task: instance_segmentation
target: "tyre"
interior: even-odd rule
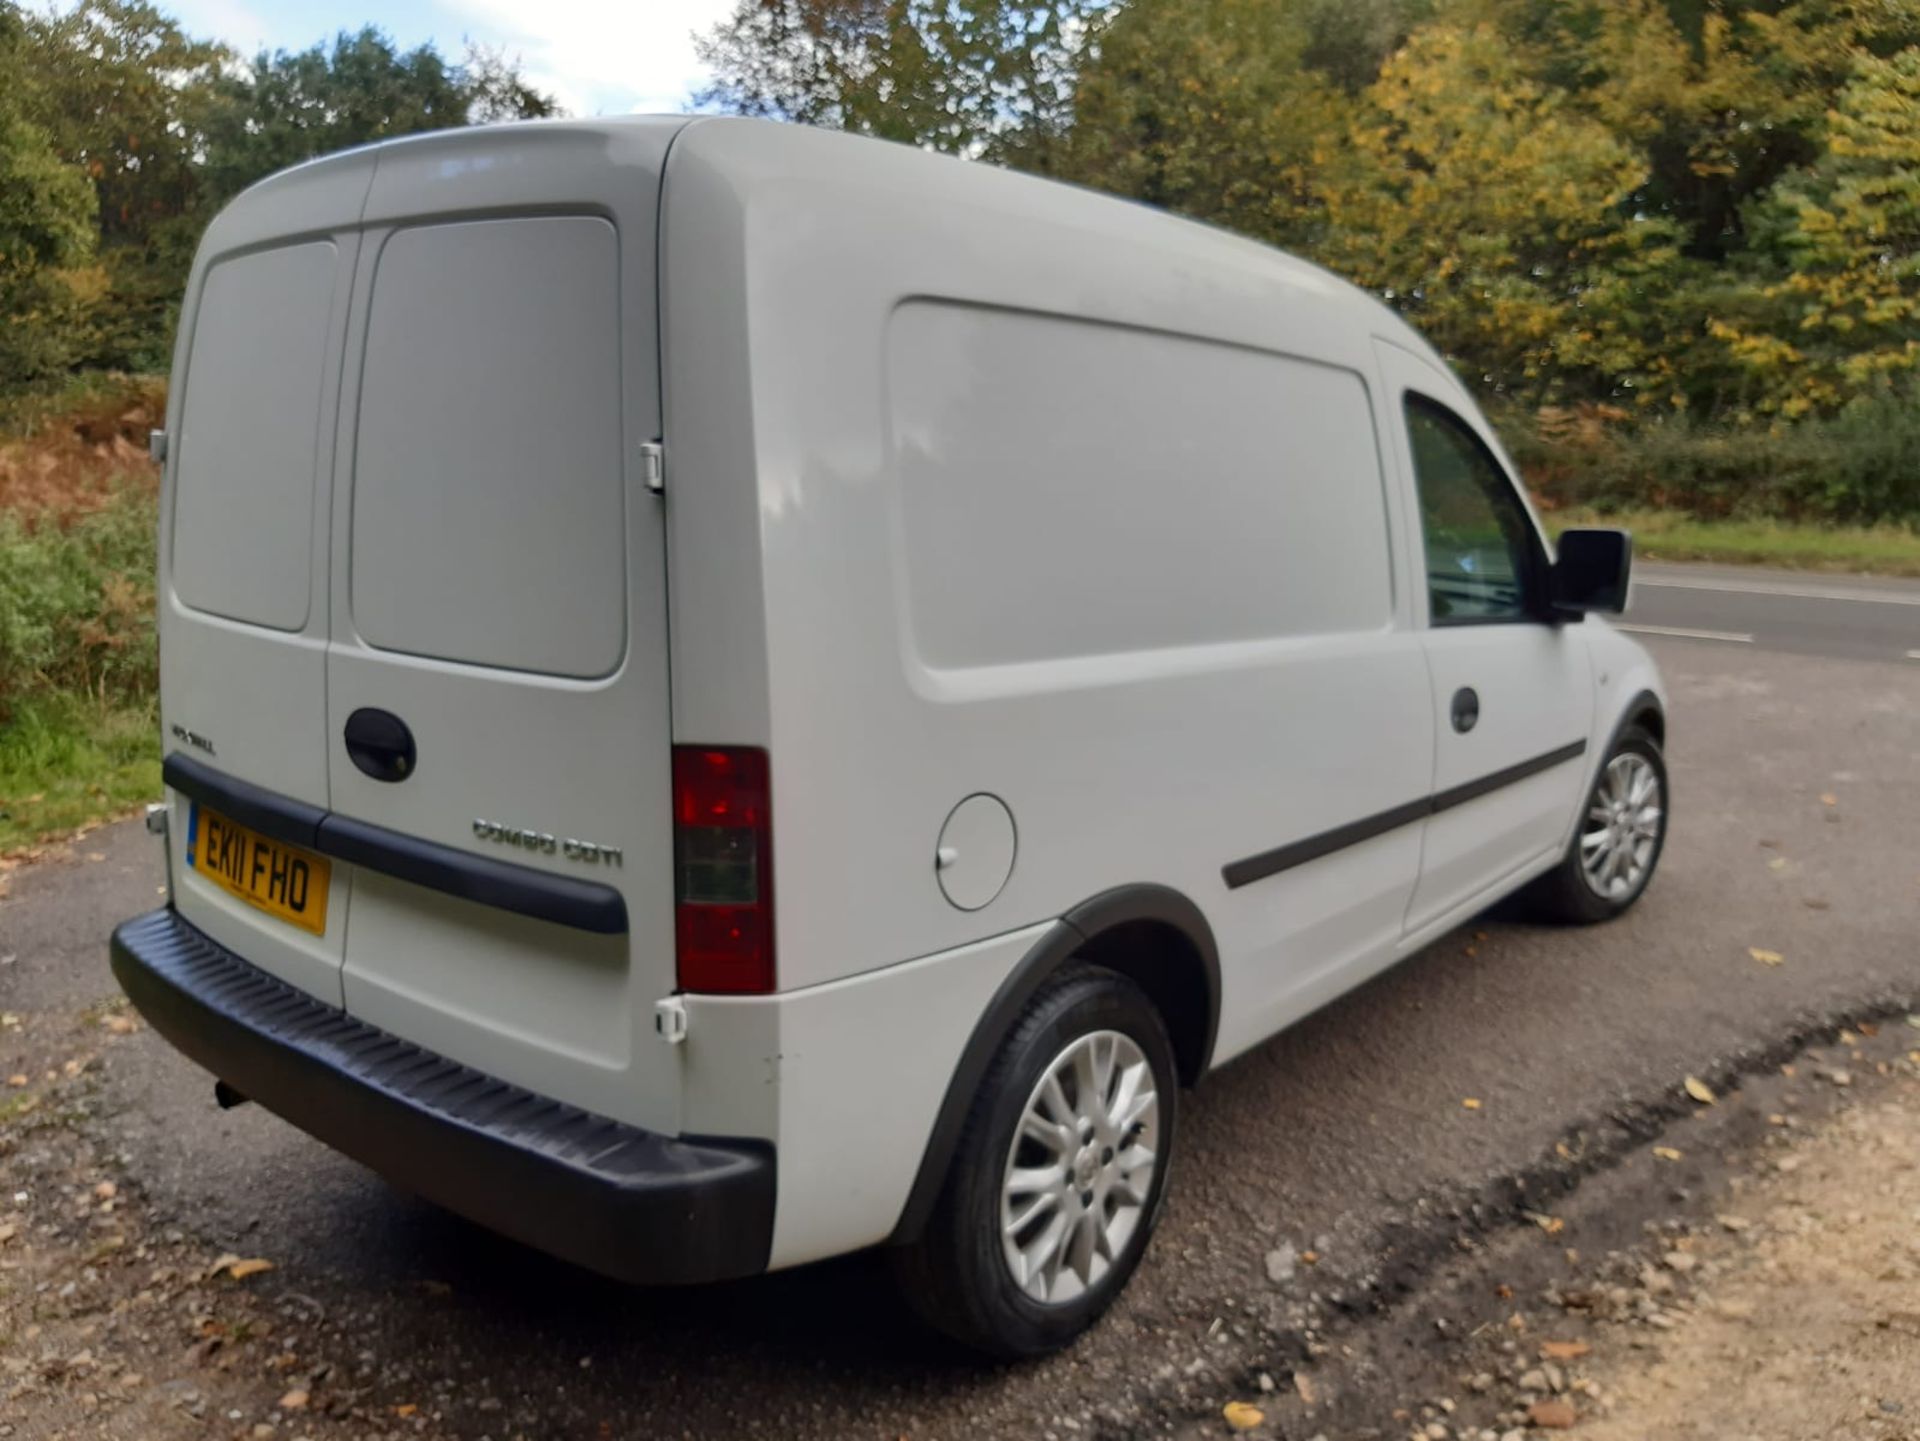
[[[1635,903],[1650,882],[1662,852],[1668,819],[1668,776],[1660,746],[1650,733],[1636,725],[1623,731],[1600,771],[1585,804],[1574,842],[1558,867],[1537,880],[1525,895],[1533,910],[1546,918],[1584,925],[1611,919]]]
[[[973,1102],[941,1193],[922,1238],[893,1252],[894,1271],[910,1305],[933,1326],[969,1347],[1005,1358],[1033,1357],[1062,1348],[1095,1322],[1120,1292],[1144,1253],[1164,1196],[1177,1115],[1177,1074],[1165,1023],[1144,993],[1128,979],[1103,969],[1076,964],[1050,979],[1033,997],[1002,1044]]]

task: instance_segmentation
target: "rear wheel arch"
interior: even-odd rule
[[[1114,970],[1137,983],[1160,1012],[1172,1040],[1182,1085],[1191,1089],[1209,1070],[1219,1016],[1219,959],[1211,928],[1199,908],[1182,894],[1164,886],[1136,885],[1108,891],[1069,912],[1063,920],[1084,938],[1075,952],[1081,960]]]
[[[1195,903],[1169,887],[1145,883],[1120,886],[1095,896],[1064,914],[1016,965],[986,1006],[955,1067],[900,1217],[886,1244],[914,1241],[925,1228],[941,1192],[972,1103],[1001,1045],[1039,988],[1062,968],[1075,963],[1103,966],[1129,978],[1147,994],[1167,1026],[1181,1083],[1190,1088],[1209,1070],[1219,1015],[1219,960],[1211,928]]]

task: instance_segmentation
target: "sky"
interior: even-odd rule
[[[405,49],[430,41],[447,57],[458,60],[469,40],[519,58],[525,78],[576,116],[685,110],[705,76],[694,54],[692,34],[709,28],[733,9],[733,0],[157,0],[191,35],[224,41],[249,57],[262,48],[300,50],[336,33],[374,23]]]

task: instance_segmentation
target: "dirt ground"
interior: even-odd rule
[[[1845,1112],[1806,1142],[1773,1156],[1733,1192],[1718,1235],[1709,1233],[1686,1253],[1701,1281],[1685,1324],[1660,1334],[1653,1346],[1610,1355],[1591,1375],[1606,1403],[1603,1418],[1587,1431],[1597,1441],[1726,1437],[1779,1441],[1920,1435],[1920,1132],[1920,1088],[1910,1078],[1869,1106]]]
[[[352,1318],[333,1316],[296,1290],[263,1291],[275,1267],[265,1255],[216,1254],[149,1217],[140,1188],[102,1129],[98,1078],[112,1048],[128,1042],[144,1027],[121,997],[72,1014],[0,1012],[0,1052],[17,1068],[0,1079],[0,1438],[51,1441],[82,1437],[142,1441],[181,1437],[433,1437],[439,1435],[431,1393],[412,1400],[404,1358],[376,1358],[351,1346]],[[383,1394],[372,1397],[368,1378],[378,1375]]]
[[[1454,1259],[1394,1282],[1389,1254],[1356,1306],[1310,1253],[1269,1257],[1269,1268],[1301,1276],[1297,1366],[1245,1377],[1241,1398],[1184,1433],[1346,1441],[1406,1436],[1426,1441],[1519,1441],[1563,1428],[1603,1441],[1702,1438],[1730,1441],[1920,1441],[1920,1019],[1896,1015],[1832,1032],[1643,1127],[1633,1144],[1511,1219],[1460,1212]],[[269,1236],[245,1252],[216,1255],[178,1229],[153,1222],[99,1112],[99,1069],[142,1025],[120,1001],[69,1014],[0,1014],[0,1048],[17,1068],[0,1088],[0,1439],[439,1437],[447,1406],[502,1411],[497,1441],[542,1434],[502,1402],[445,1394],[398,1358],[360,1348],[358,1321],[279,1283]],[[1579,1159],[1574,1135],[1555,1160]]]
[[[1307,1355],[1289,1377],[1264,1373],[1197,1436],[1232,1432],[1327,1441],[1406,1437],[1413,1441],[1523,1441],[1565,1431],[1599,1441],[1920,1441],[1920,1015],[1842,1026],[1717,1094],[1705,1086],[1683,1111],[1563,1195],[1541,1194],[1521,1227],[1477,1233],[1472,1214],[1458,1215],[1457,1258],[1424,1277],[1414,1293],[1343,1320],[1338,1296],[1312,1295],[1301,1320]]]

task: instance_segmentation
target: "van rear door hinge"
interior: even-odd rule
[[[661,441],[647,441],[640,447],[642,472],[647,488],[655,494],[663,494],[665,486],[664,471],[664,449]]]
[[[683,1000],[678,996],[670,996],[657,1002],[655,1009],[655,1022],[657,1035],[670,1044],[679,1044],[685,1040],[688,1028],[688,1017]]]

